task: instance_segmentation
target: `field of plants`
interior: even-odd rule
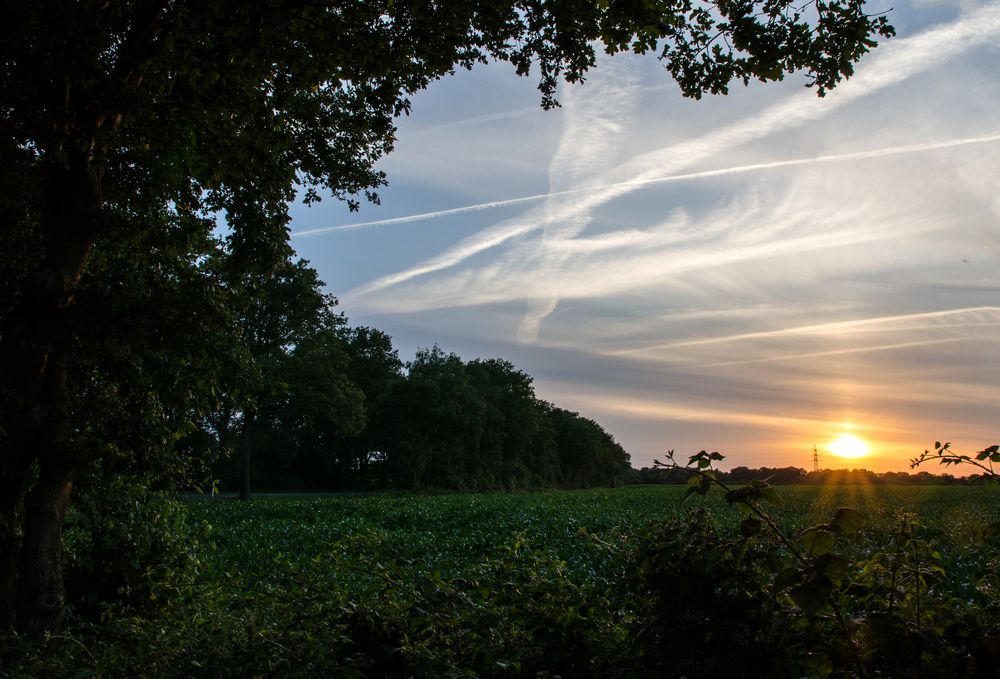
[[[23,671],[110,676],[989,676],[999,665],[1000,544],[988,529],[1000,519],[1000,492],[984,487],[750,487],[738,497],[711,493],[683,500],[684,485],[542,493],[259,499],[244,503],[221,499],[148,503],[141,523],[155,528],[134,537],[134,552],[100,555],[92,525],[67,540],[78,560],[105,558],[108,573],[124,569],[132,574],[119,587],[121,603],[76,611],[60,653],[22,664]],[[129,529],[129,516],[106,520],[97,533]],[[76,583],[98,590],[102,583]]]
[[[210,526],[214,551],[201,557],[220,578],[227,573],[252,574],[257,583],[279,583],[291,572],[309,572],[317,558],[338,561],[345,567],[331,573],[347,590],[373,584],[376,579],[371,567],[374,563],[459,577],[506,548],[531,546],[563,561],[568,575],[581,585],[605,585],[624,576],[625,563],[619,554],[634,549],[639,529],[652,522],[683,515],[687,509],[708,506],[721,532],[737,531],[740,515],[715,494],[682,502],[685,486],[646,486],[611,489],[512,494],[475,494],[260,499],[247,504],[223,501],[198,501],[190,507],[193,521]],[[966,559],[968,550],[981,551],[977,533],[1000,517],[1000,493],[988,488],[912,487],[867,488],[850,486],[822,488],[796,487],[776,488],[780,501],[769,510],[791,534],[828,520],[839,507],[854,507],[866,517],[866,537],[877,540],[890,532],[904,513],[918,516],[920,534],[933,542],[945,559]]]

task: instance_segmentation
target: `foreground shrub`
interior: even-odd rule
[[[777,540],[753,540],[745,533],[734,539],[720,536],[708,512],[702,508],[681,519],[673,519],[646,527],[640,534],[633,584],[641,610],[641,622],[636,628],[636,652],[643,660],[648,676],[752,676],[795,677],[824,675],[830,672],[829,648],[803,632],[811,621],[797,620],[783,600],[774,596],[775,573],[786,567]]]
[[[208,525],[191,525],[186,505],[164,493],[153,492],[144,483],[112,477],[89,493],[78,495],[66,517],[64,534],[66,563],[65,576],[67,590],[76,594],[69,616],[94,621],[109,607],[121,607],[119,614],[150,613],[171,602],[196,579],[199,565],[199,541],[207,537]]]
[[[962,599],[954,596],[940,552],[922,535],[916,515],[897,513],[887,541],[864,544],[866,518],[852,508],[838,508],[830,521],[787,535],[765,507],[781,500],[765,481],[733,489],[720,481],[711,466],[724,456],[703,451],[691,457],[684,469],[691,470],[687,496],[705,496],[717,490],[743,517],[734,537],[722,537],[704,510],[648,528],[641,534],[634,585],[648,603],[637,637],[650,676],[761,677],[974,677],[996,676],[1000,630],[996,595]],[[985,526],[978,539],[981,552],[997,555],[992,526]]]

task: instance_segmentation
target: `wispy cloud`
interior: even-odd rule
[[[791,193],[779,200],[754,195],[729,202],[695,219],[681,211],[655,227],[607,236],[562,242],[574,259],[540,266],[531,251],[542,247],[537,243],[526,243],[522,250],[514,250],[498,265],[459,272],[427,281],[404,296],[385,295],[377,303],[385,309],[412,310],[478,305],[517,300],[545,298],[547,290],[558,289],[563,297],[575,299],[599,299],[685,281],[685,274],[710,271],[735,271],[734,266],[813,252],[889,240],[939,226],[930,217],[923,222],[895,218],[873,197],[840,206],[838,210],[824,213],[824,229],[812,228],[811,193]],[[879,228],[871,228],[872,221],[879,221]]]
[[[565,117],[563,131],[557,151],[553,156],[549,166],[550,193],[541,209],[545,215],[553,215],[546,220],[541,240],[533,253],[534,265],[543,268],[559,267],[567,259],[567,253],[559,247],[561,243],[569,242],[586,229],[592,218],[591,211],[574,209],[575,199],[569,195],[554,195],[570,186],[588,186],[600,180],[602,170],[615,156],[636,105],[637,86],[635,76],[625,60],[606,59],[587,88],[571,88],[564,96]],[[537,339],[540,322],[555,310],[562,295],[560,284],[557,280],[528,301],[528,307],[516,333],[520,342],[531,342]]]
[[[717,156],[739,145],[813,122],[848,104],[908,78],[950,58],[992,42],[1000,30],[1000,5],[992,5],[974,12],[955,22],[881,47],[877,54],[861,66],[854,78],[843,84],[822,101],[809,92],[797,95],[754,116],[694,139],[641,155],[612,169],[590,191],[581,191],[578,200],[567,201],[557,209],[544,206],[529,211],[526,215],[502,222],[463,240],[434,257],[407,269],[378,279],[351,291],[347,296],[354,297],[375,292],[420,276],[455,266],[470,257],[534,230],[568,222],[634,190],[645,183],[666,180],[681,169]]]
[[[759,358],[708,363],[697,365],[696,368],[728,367],[733,366],[794,360],[824,358],[854,354],[896,350],[962,341],[966,338],[943,338],[937,339],[874,345],[824,351],[817,351],[801,353],[774,355]]]
[[[953,319],[959,318],[974,319],[976,327],[995,326],[1000,320],[1000,307],[985,306],[969,308],[954,309],[842,321],[736,334],[718,337],[699,338],[695,340],[677,341],[637,348],[624,349],[614,353],[623,355],[654,350],[662,350],[792,336],[813,335],[843,335],[853,333],[891,330],[897,332],[941,327],[945,324],[950,325]]]

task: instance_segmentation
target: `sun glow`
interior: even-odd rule
[[[851,459],[864,457],[868,454],[869,448],[867,444],[855,436],[850,434],[842,434],[829,444],[829,448],[832,453],[838,457]]]

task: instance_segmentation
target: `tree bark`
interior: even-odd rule
[[[72,492],[73,460],[69,447],[70,437],[69,397],[66,383],[67,361],[65,349],[60,348],[51,353],[46,374],[46,395],[50,407],[45,427],[38,445],[39,477],[26,499],[23,541],[18,579],[16,627],[21,634],[31,638],[41,637],[45,633],[57,633],[61,628],[64,613],[65,595],[62,573],[62,527]]]
[[[0,634],[8,629],[15,623],[18,557],[20,549],[19,526],[21,504],[23,500],[27,468],[26,458],[5,460],[0,472]],[[2,444],[0,450],[7,448]]]
[[[255,414],[253,410],[249,408],[244,411],[242,426],[238,443],[240,453],[242,466],[241,473],[241,483],[239,499],[244,501],[250,499],[251,495],[251,449],[252,435],[251,431],[255,420]]]
[[[70,449],[72,425],[67,376],[71,337],[70,309],[98,227],[101,205],[101,171],[93,156],[93,143],[69,148],[62,146],[47,155],[41,221],[44,249],[41,266],[23,282],[21,295],[6,319],[0,341],[0,420],[5,434],[0,441],[0,593],[0,622],[9,622],[11,615],[18,631],[29,638],[60,631],[64,607],[61,542],[62,523],[71,494],[74,462]],[[32,464],[37,463],[38,479],[25,499],[24,484]],[[24,529],[20,549],[17,543],[17,530],[22,508]]]

